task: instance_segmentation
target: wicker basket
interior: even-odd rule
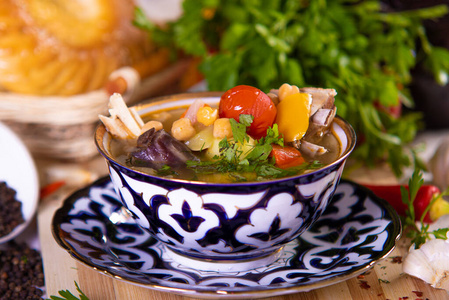
[[[98,121],[98,115],[107,113],[109,97],[108,93],[103,89],[83,94],[67,97],[42,97],[9,93],[0,93],[0,121],[6,124],[21,137],[24,142],[35,156],[56,159],[78,161],[87,160],[97,153],[93,137],[94,129]],[[146,98],[158,95],[178,92],[175,87],[181,76],[189,66],[189,60],[180,61],[141,81],[137,72],[128,67],[115,71],[110,78],[120,76],[126,80],[128,88],[123,96],[125,100],[129,105]]]

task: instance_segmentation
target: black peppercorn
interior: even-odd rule
[[[6,250],[0,250],[0,300],[42,299],[43,292],[41,289],[44,285],[44,279],[42,259],[41,254],[36,250],[30,248],[25,244],[19,244],[13,241],[8,243],[8,246]]]
[[[16,191],[8,186],[3,180],[0,184],[0,237],[9,234],[15,227],[24,222],[22,211],[22,203],[16,199]]]

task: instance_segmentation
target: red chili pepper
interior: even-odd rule
[[[57,181],[49,184],[41,188],[40,193],[40,197],[41,199],[46,197],[53,193],[57,190],[64,185],[65,185],[65,181],[64,181],[60,180],[62,181]]]
[[[407,208],[407,205],[402,202],[401,191],[401,185],[373,185],[363,184],[368,188],[376,195],[390,203],[399,215],[405,216]],[[431,185],[422,185],[418,191],[415,199],[413,203],[414,204],[415,216],[416,221],[419,221],[426,208],[428,207],[434,195],[440,195],[441,193],[438,187]],[[424,223],[430,223],[434,221],[444,214],[449,214],[449,202],[445,201],[441,195],[433,204],[429,211],[424,218]],[[408,190],[408,185],[403,186]]]

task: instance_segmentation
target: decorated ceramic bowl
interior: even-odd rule
[[[102,124],[97,127],[95,137],[97,147],[108,163],[109,173],[115,189],[127,211],[131,214],[139,226],[164,243],[170,256],[182,264],[202,269],[218,270],[222,269],[238,271],[251,268],[256,264],[266,265],[276,260],[282,253],[283,246],[297,237],[315,222],[326,208],[333,195],[342,173],[347,158],[353,149],[356,141],[354,130],[347,122],[337,116],[334,120],[332,129],[340,144],[340,153],[334,162],[323,167],[301,175],[266,181],[229,183],[215,183],[165,178],[147,174],[133,169],[119,162],[112,156],[109,148],[111,137]],[[211,93],[179,94],[134,106],[140,115],[171,108],[187,106],[198,98],[211,105],[217,104],[221,94]]]

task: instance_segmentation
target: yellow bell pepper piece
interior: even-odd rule
[[[292,94],[284,98],[277,106],[277,111],[276,122],[278,126],[279,132],[283,134],[285,142],[292,142],[301,139],[307,131],[309,124],[311,101],[311,95],[306,93],[295,93],[297,94]]]

